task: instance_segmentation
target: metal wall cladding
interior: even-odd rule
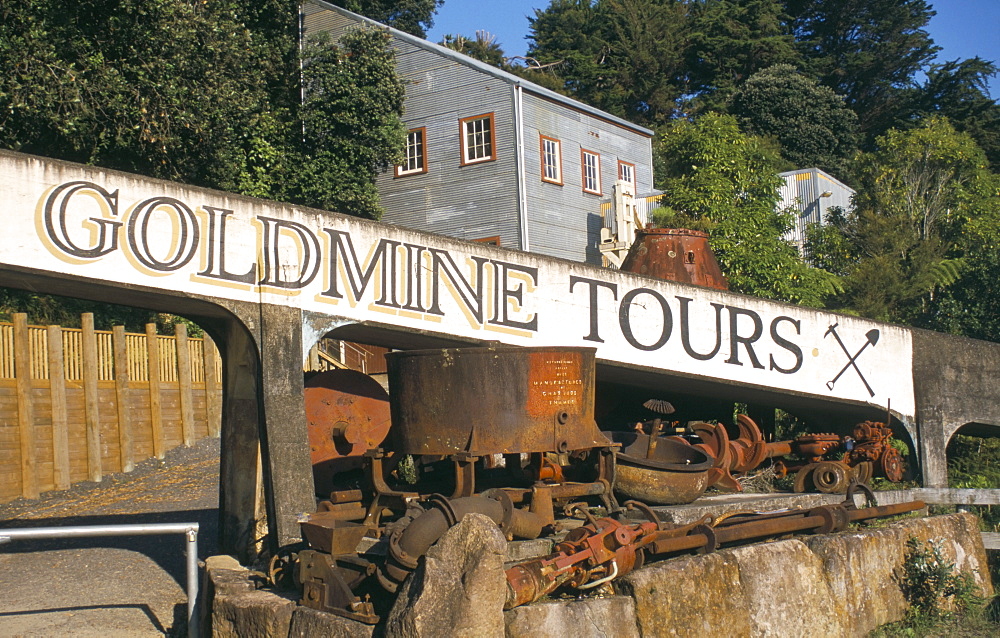
[[[412,454],[445,455],[466,452],[478,456],[497,453],[523,453],[576,450],[608,446],[609,442],[600,432],[594,419],[595,348],[523,348],[497,346],[491,347],[394,352],[387,355],[390,390],[392,450]]]
[[[709,245],[707,233],[686,229],[647,229],[638,232],[636,240],[621,266],[621,270],[666,280],[682,282],[724,290],[728,290],[728,283]]]
[[[408,129],[425,128],[425,173],[396,177],[393,169],[379,175],[377,183],[385,212],[383,221],[414,229],[470,240],[498,237],[502,247],[521,249],[518,200],[516,130],[512,90],[509,83],[394,37],[391,42],[397,53],[397,69],[406,84],[406,102],[403,120]],[[459,119],[493,113],[495,136],[494,160],[463,166]],[[304,19],[306,32],[327,31],[335,40],[350,28],[358,28],[358,23],[347,16],[310,4]]]
[[[796,210],[796,219],[793,227],[785,238],[795,244],[801,249],[806,237],[808,226],[812,224],[823,224],[830,208],[839,207],[846,211],[850,209],[855,191],[818,168],[811,168],[782,173],[784,183],[779,189],[781,200],[781,207]]]
[[[601,265],[600,230],[604,224],[601,212],[601,199],[610,195],[618,174],[619,160],[635,165],[637,193],[652,191],[652,160],[651,139],[644,135],[525,91],[523,100],[524,112],[525,186],[528,204],[529,242],[530,251],[561,258]],[[562,185],[545,182],[541,180],[540,134],[560,141],[562,166]],[[601,195],[583,192],[583,171],[581,149],[600,154]]]

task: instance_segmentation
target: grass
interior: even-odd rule
[[[879,627],[869,635],[874,638],[953,636],[963,637],[992,636],[1000,635],[1000,614],[996,598],[984,599],[970,574],[958,571],[954,565],[943,558],[940,542],[931,541],[924,543],[912,537],[907,541],[907,552],[899,582],[910,607],[904,620]]]

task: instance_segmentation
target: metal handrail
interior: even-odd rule
[[[0,529],[0,545],[16,540],[122,536],[155,535],[176,533],[185,534],[187,586],[188,637],[198,638],[198,624],[195,615],[195,605],[198,594],[197,534],[199,529],[198,522],[184,523],[131,524],[82,526],[22,528],[18,529]]]

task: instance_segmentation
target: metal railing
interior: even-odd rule
[[[200,524],[195,523],[172,523],[47,527],[8,529],[0,529],[0,544],[19,540],[55,539],[173,534],[185,534],[187,589],[187,614],[189,638],[198,638],[198,620],[195,616],[195,605],[198,594],[198,552],[197,535]]]

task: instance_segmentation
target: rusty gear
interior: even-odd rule
[[[892,482],[898,482],[902,481],[904,473],[904,461],[902,456],[899,451],[889,446],[880,459],[880,468],[886,479]]]

